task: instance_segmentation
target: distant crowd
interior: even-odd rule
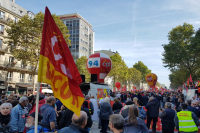
[[[112,92],[108,98],[104,93],[101,98],[97,99],[93,96],[86,95],[85,100],[81,108],[80,117],[64,106],[60,100],[49,94],[44,94],[40,95],[39,100],[38,130],[38,132],[79,133],[86,133],[91,132],[91,128],[94,122],[98,122],[98,127],[102,133],[106,133],[109,130],[115,133],[148,133],[149,131],[156,132],[156,125],[160,117],[161,119],[163,133],[173,133],[176,128],[180,133],[193,132],[197,132],[198,130],[200,113],[200,102],[198,98],[193,97],[192,99],[186,100],[186,97],[182,93],[178,92],[159,94],[161,93],[153,93],[143,92],[139,93],[125,92]],[[34,133],[36,104],[35,103],[36,95],[19,95],[11,94],[8,96],[3,93],[0,97],[0,133]]]

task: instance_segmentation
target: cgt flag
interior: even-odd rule
[[[54,21],[54,20],[48,8],[46,6],[45,13],[42,40],[40,55],[39,65],[38,78],[38,82],[43,82],[48,84],[51,85],[54,95],[57,98],[69,109],[71,110],[79,116],[80,115],[80,111],[82,104],[84,101],[84,97],[80,88],[79,85],[82,81],[81,77],[77,68],[74,61],[67,44],[61,32]]]

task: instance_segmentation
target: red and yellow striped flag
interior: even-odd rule
[[[39,65],[38,78],[38,82],[42,82],[51,85],[55,97],[61,100],[61,101],[67,108],[71,110],[78,115],[80,115],[81,106],[84,101],[84,97],[80,88],[79,85],[82,81],[81,77],[77,68],[74,61],[67,44],[61,32],[57,26],[48,8],[46,6],[45,13],[42,40],[40,55]]]

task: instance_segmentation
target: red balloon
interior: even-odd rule
[[[120,82],[116,82],[115,84],[116,88],[118,88],[119,89],[121,85]]]
[[[105,54],[101,53],[97,53],[90,55],[91,56],[87,59],[86,63],[87,69],[90,74],[97,74],[98,78],[98,82],[103,83],[104,83],[104,80],[106,76],[107,76],[110,71],[112,66],[112,62],[109,56]]]

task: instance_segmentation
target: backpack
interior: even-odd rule
[[[146,111],[142,108],[144,107],[138,108],[139,110],[139,118],[143,119],[144,121],[146,118]]]

